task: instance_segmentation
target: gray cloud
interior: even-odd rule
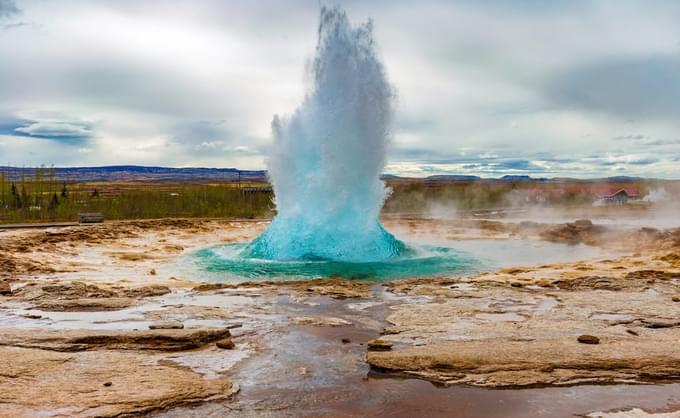
[[[0,135],[19,137],[36,138],[50,140],[69,145],[81,145],[94,136],[93,125],[88,123],[77,121],[69,121],[50,119],[44,120],[26,120],[8,121],[0,123]]]
[[[20,13],[20,11],[16,4],[13,0],[0,0],[0,20],[13,17]]]
[[[522,173],[598,175],[617,173],[679,178],[680,86],[680,2],[655,0],[654,8],[636,0],[602,1],[423,0],[416,7],[408,0],[339,0],[354,21],[374,18],[377,43],[389,76],[399,92],[392,150],[388,160],[391,169],[405,173]],[[317,2],[306,0],[277,1],[203,0],[200,4],[157,0],[151,2],[90,0],[57,0],[21,3],[21,24],[14,1],[0,0],[0,26],[23,25],[21,30],[3,31],[0,46],[0,153],[3,159],[28,164],[67,164],[73,160],[82,165],[125,164],[238,166],[262,169],[272,115],[293,111],[309,87],[302,71],[313,52],[317,26]]]
[[[680,113],[680,58],[676,56],[662,56],[610,59],[577,67],[551,79],[546,87],[550,98],[561,106],[606,112],[630,118],[656,118],[677,117]]]

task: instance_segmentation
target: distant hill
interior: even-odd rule
[[[258,170],[239,170],[235,168],[179,168],[157,167],[127,165],[125,166],[81,167],[59,167],[54,169],[56,180],[61,181],[95,182],[114,181],[236,181],[240,178],[241,180],[260,181],[266,181],[266,171]],[[11,181],[16,181],[24,177],[33,177],[37,171],[34,167],[29,168],[7,167],[0,166],[0,172]]]
[[[441,181],[474,181],[482,179],[478,176],[468,175],[433,175],[426,178],[426,180]]]
[[[267,174],[266,170],[241,170],[234,168],[206,168],[194,167],[180,168],[126,165],[118,166],[84,167],[61,167],[55,168],[55,181],[80,182],[114,182],[135,181],[146,182],[159,181],[175,182],[186,181],[238,181],[239,177],[243,181],[267,181]],[[471,175],[434,175],[423,178],[402,177],[390,174],[382,174],[381,179],[388,182],[408,181],[459,182],[488,181],[513,182],[589,183],[593,182],[630,183],[646,180],[642,178],[622,176],[594,179],[577,179],[565,177],[548,179],[542,178],[534,178],[527,175],[506,175],[497,179],[487,178]],[[0,174],[10,181],[18,181],[22,178],[32,178],[36,172],[36,167],[14,167],[0,166]]]

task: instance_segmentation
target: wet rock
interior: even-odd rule
[[[0,345],[66,352],[73,352],[105,349],[110,350],[143,350],[166,351],[182,351],[200,348],[206,345],[230,336],[229,330],[222,328],[207,328],[173,329],[139,331],[117,330],[45,330],[41,329],[25,330],[7,328],[0,330]]]
[[[205,400],[224,400],[233,395],[238,388],[225,378],[207,379],[189,369],[154,361],[147,355],[127,352],[107,351],[95,353],[59,353],[50,351],[0,346],[0,357],[13,360],[0,362],[0,416],[24,417],[43,416],[99,417],[138,416],[155,411],[194,403]]]
[[[234,348],[235,348],[235,344],[231,338],[224,338],[219,340],[215,343],[218,348],[230,350]]]
[[[224,289],[231,289],[236,287],[230,284],[220,283],[204,283],[199,285],[192,288],[192,291],[197,292],[206,292]]]
[[[340,278],[329,278],[327,279],[320,279],[296,281],[267,281],[245,282],[239,284],[211,283],[206,283],[195,286],[192,290],[196,292],[205,292],[226,289],[237,289],[241,287],[250,288],[276,289],[277,293],[294,292],[300,293],[306,296],[313,295],[321,295],[330,297],[336,299],[357,298],[370,297],[370,284],[367,282],[347,280]]]
[[[340,318],[332,317],[315,317],[305,316],[303,317],[296,317],[292,319],[292,322],[297,325],[327,326],[340,326],[351,325],[351,322],[345,320]]]
[[[392,349],[393,343],[384,340],[378,339],[374,339],[367,342],[368,350],[370,351],[387,351]]]
[[[106,311],[112,311],[124,309],[134,305],[136,301],[130,298],[124,298],[113,297],[109,298],[94,298],[72,299],[59,299],[45,300],[35,305],[36,309],[49,312],[83,312]]]
[[[153,330],[168,329],[183,329],[184,327],[183,323],[179,321],[172,320],[168,320],[166,321],[161,321],[155,322],[150,325],[149,324],[149,329]]]
[[[634,379],[643,382],[663,381],[680,373],[680,355],[675,338],[651,340],[625,338],[609,338],[607,344],[587,345],[579,343],[574,339],[537,340],[533,342],[500,340],[452,341],[388,351],[368,351],[367,358],[369,365],[375,370],[419,377],[446,384],[465,384],[490,387],[511,387],[541,385],[561,385],[586,382],[613,383]]]
[[[588,344],[598,344],[600,343],[600,339],[598,337],[590,335],[579,335],[577,339],[579,343]]]

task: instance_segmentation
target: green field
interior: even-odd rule
[[[269,185],[265,183],[217,182],[144,182],[140,181],[118,182],[64,182],[56,179],[54,169],[39,167],[31,175],[10,179],[0,174],[0,223],[76,221],[80,212],[100,212],[107,219],[140,219],[174,217],[247,218],[268,218],[276,212],[272,193],[266,190]],[[569,182],[553,182],[527,181],[513,182],[493,180],[463,181],[431,181],[415,179],[400,179],[387,181],[391,192],[383,207],[383,213],[425,213],[439,206],[461,211],[482,209],[523,207],[540,205],[563,207],[591,204],[598,189],[634,188],[642,197],[652,188],[663,187],[676,196],[680,193],[678,182],[642,181],[633,183]]]

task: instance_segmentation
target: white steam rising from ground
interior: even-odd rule
[[[662,203],[667,202],[671,200],[671,195],[667,192],[665,188],[658,188],[650,190],[648,194],[643,198],[643,201],[655,203]]]

